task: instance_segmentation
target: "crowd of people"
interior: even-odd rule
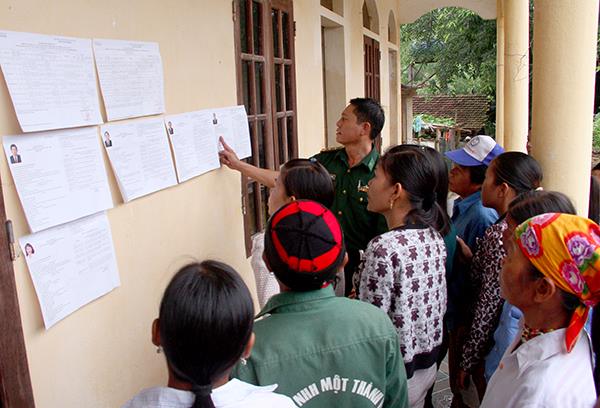
[[[600,250],[599,203],[590,206],[589,218],[577,216],[571,200],[562,193],[541,190],[543,170],[533,157],[521,152],[506,152],[489,136],[477,135],[461,148],[444,154],[453,165],[449,172],[443,155],[432,148],[412,145],[392,146],[380,157],[373,143],[383,127],[384,113],[379,103],[367,98],[355,98],[342,112],[335,137],[342,147],[326,150],[308,159],[292,159],[276,171],[258,168],[238,159],[233,150],[222,141],[221,163],[270,187],[268,206],[270,216],[265,231],[254,238],[251,264],[254,271],[260,312],[255,316],[250,292],[236,271],[221,262],[209,260],[184,266],[167,286],[152,331],[152,341],[165,356],[168,370],[168,386],[145,389],[128,402],[125,407],[215,408],[258,407],[432,407],[432,391],[441,362],[447,356],[454,407],[466,407],[462,394],[472,381],[482,407],[594,407],[597,395],[594,376],[600,313],[590,312],[600,299]],[[600,192],[592,177],[592,195],[597,202]],[[460,197],[448,206],[449,190]]]

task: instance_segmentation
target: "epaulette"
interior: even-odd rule
[[[329,152],[338,151],[344,149],[344,146],[336,146],[332,147],[324,148],[320,151],[320,153]]]

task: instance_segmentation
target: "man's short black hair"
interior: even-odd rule
[[[350,100],[350,104],[354,107],[354,113],[358,119],[358,123],[368,122],[371,126],[370,139],[373,140],[380,134],[385,122],[385,114],[380,104],[372,98],[355,98]]]
[[[477,166],[464,166],[464,168],[468,170],[470,175],[471,182],[474,184],[483,184],[485,178],[485,174],[488,166],[484,165],[481,165]]]

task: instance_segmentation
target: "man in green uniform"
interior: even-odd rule
[[[346,296],[350,293],[352,286],[352,278],[359,264],[359,250],[364,250],[373,237],[386,231],[386,224],[382,216],[367,211],[367,194],[363,189],[374,175],[374,171],[379,155],[372,142],[381,132],[385,119],[383,109],[375,100],[368,98],[356,98],[351,100],[349,105],[345,108],[336,124],[336,141],[342,145],[340,148],[326,149],[314,156],[335,178],[335,198],[331,209],[338,219],[343,229],[349,260],[345,269]],[[234,151],[221,139],[224,150],[220,152],[221,163],[271,188],[274,186],[278,171],[259,168],[238,159]]]

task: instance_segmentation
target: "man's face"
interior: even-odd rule
[[[105,132],[104,134],[105,138],[107,141],[110,140],[110,136],[108,132]]]
[[[17,154],[18,152],[16,147],[14,146],[11,147],[11,152],[13,156],[17,156]]]
[[[355,143],[360,141],[366,134],[367,138],[370,130],[370,126],[367,122],[359,123],[354,111],[354,106],[350,104],[345,108],[336,124],[336,141],[341,144],[344,145]]]
[[[449,173],[449,189],[453,192],[464,198],[470,194],[471,179],[470,174],[468,168],[454,163]]]

